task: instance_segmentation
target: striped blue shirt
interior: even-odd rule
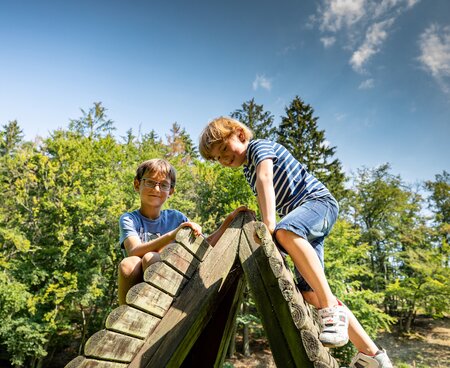
[[[260,139],[249,141],[246,154],[247,162],[243,168],[244,174],[254,193],[257,194],[256,187],[256,168],[261,161],[268,159],[273,159],[273,182],[275,194],[276,210],[281,217],[286,215],[305,201],[317,198],[326,197],[331,195],[327,188],[317,179],[307,171],[305,166],[295,159],[285,147],[277,143]]]

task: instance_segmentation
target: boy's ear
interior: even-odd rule
[[[171,187],[169,192],[169,196],[173,194],[175,192],[175,188],[173,187]]]
[[[241,142],[245,142],[246,139],[244,131],[242,128],[238,128],[237,131],[237,135],[239,139]]]
[[[139,192],[139,188],[140,184],[139,180],[135,179],[134,180],[134,184],[133,182],[134,190],[138,192]]]

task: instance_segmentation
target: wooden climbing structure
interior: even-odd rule
[[[276,365],[281,368],[299,367],[338,368],[338,364],[318,339],[319,327],[315,320],[315,311],[305,302],[295,286],[291,272],[287,269],[264,224],[256,221],[250,212],[241,212],[212,248],[202,237],[195,238],[188,227],[179,231],[175,242],[166,247],[161,255],[162,261],[152,265],[145,272],[143,282],[133,287],[127,294],[127,303],[111,312],[106,321],[105,328],[91,336],[86,343],[83,356],[78,356],[67,364],[65,368],[109,368],[222,367],[230,340],[241,296],[246,281],[249,286],[262,320]]]

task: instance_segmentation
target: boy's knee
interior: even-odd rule
[[[140,272],[141,263],[142,261],[140,257],[134,256],[124,258],[120,263],[119,266],[119,272],[122,276],[127,277],[131,276],[132,275],[137,272]]]
[[[157,262],[161,260],[160,254],[156,252],[147,252],[142,258],[142,266],[143,270],[144,270],[150,266],[152,264]]]

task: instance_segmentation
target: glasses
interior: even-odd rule
[[[171,184],[167,182],[160,182],[152,180],[148,178],[142,178],[141,181],[143,181],[145,187],[150,188],[154,188],[158,185],[161,191],[167,192],[170,191],[171,187]]]

